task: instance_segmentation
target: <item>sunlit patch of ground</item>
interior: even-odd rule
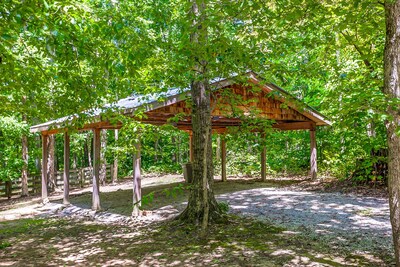
[[[332,250],[328,245],[292,232],[288,232],[283,228],[251,219],[244,219],[240,217],[231,217],[228,224],[212,225],[206,238],[199,238],[195,229],[175,221],[171,221],[161,224],[153,224],[144,228],[125,225],[110,225],[65,219],[27,219],[0,224],[0,237],[9,242],[9,246],[0,249],[0,266],[12,265],[17,266],[97,266],[214,266],[386,266],[391,259],[380,258],[379,255],[370,255],[342,254],[340,249]]]
[[[374,219],[385,224],[387,214],[380,214],[370,198],[368,203],[356,198],[349,204],[347,198],[339,194],[332,198],[328,195],[284,190],[279,188],[292,184],[292,181],[270,181],[264,183],[251,179],[215,183],[215,193],[219,196],[219,200],[229,203],[230,211],[234,213],[227,224],[211,226],[207,239],[201,239],[193,228],[175,221],[165,221],[153,220],[146,223],[130,219],[132,193],[131,182],[102,188],[101,201],[104,212],[95,214],[89,210],[91,201],[90,193],[81,192],[71,198],[72,206],[62,211],[54,210],[55,219],[50,217],[13,220],[0,223],[0,266],[258,266],[387,266],[393,263],[392,248],[378,246],[368,231],[376,229],[387,231],[378,224],[374,224]],[[182,178],[178,176],[169,178],[160,182],[160,178],[144,179],[143,195],[151,196],[152,200],[145,203],[144,209],[151,211],[149,217],[154,213],[171,211],[176,213],[184,208],[188,190],[181,184]],[[58,218],[67,211],[81,216]],[[357,220],[362,222],[366,232],[359,232]],[[31,209],[39,213],[44,211],[36,207]],[[337,230],[342,228],[347,235],[340,234]],[[343,225],[344,220],[349,220],[350,224]],[[353,243],[363,249],[354,249]],[[1,214],[6,215],[8,211],[4,210]],[[378,204],[384,206],[382,199]],[[318,219],[328,222],[322,224]],[[314,220],[312,216],[321,217]],[[18,208],[28,208],[22,205]]]

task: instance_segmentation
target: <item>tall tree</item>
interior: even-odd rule
[[[384,59],[384,91],[390,101],[390,105],[388,109],[389,118],[386,123],[387,131],[387,138],[389,153],[389,159],[388,163],[389,173],[389,197],[390,213],[396,262],[396,266],[400,266],[400,138],[399,134],[400,120],[399,106],[400,92],[400,0],[385,0],[386,28],[386,39]]]
[[[194,154],[193,165],[193,187],[190,192],[188,204],[185,210],[179,218],[202,225],[203,234],[206,231],[209,221],[221,218],[221,212],[212,190],[213,178],[213,173],[211,127],[211,96],[210,79],[208,69],[208,63],[206,59],[204,49],[207,45],[208,39],[208,31],[206,9],[206,0],[192,0],[191,14],[192,28],[190,39],[192,46],[192,56],[193,70],[191,86],[192,102],[192,121],[193,143]]]

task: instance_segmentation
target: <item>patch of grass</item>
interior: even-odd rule
[[[31,218],[27,219],[23,219],[4,222],[0,222],[0,236],[13,236],[17,234],[22,234],[31,231],[36,228],[41,226],[44,222],[45,220],[43,219]]]
[[[6,241],[2,242],[0,242],[0,249],[3,249],[11,246],[11,243]]]

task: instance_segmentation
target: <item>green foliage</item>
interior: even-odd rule
[[[0,241],[0,250],[11,246],[12,244],[10,242],[6,241],[2,241],[1,243]]]
[[[19,178],[21,171],[23,163],[21,155],[22,154],[21,141],[22,135],[27,135],[27,127],[26,123],[22,123],[13,117],[0,117],[0,167],[0,180],[13,180]]]
[[[186,190],[189,188],[180,182],[178,185],[172,188],[167,188],[163,190],[163,191],[167,197],[170,197],[175,198],[179,195],[183,194],[184,190]]]
[[[380,92],[383,85],[384,10],[382,5],[371,0],[349,1],[302,1],[298,0],[278,1],[207,1],[207,14],[208,42],[196,47],[190,40],[193,25],[189,17],[190,3],[186,1],[33,1],[1,1],[0,6],[0,150],[0,180],[18,179],[22,164],[20,137],[27,133],[27,126],[71,114],[79,114],[81,118],[71,128],[81,125],[89,116],[85,111],[100,107],[106,103],[131,95],[161,92],[173,87],[187,88],[193,78],[193,60],[201,58],[207,61],[208,78],[225,77],[251,69],[259,73],[269,82],[275,82],[303,101],[319,110],[333,122],[333,126],[318,130],[319,170],[343,178],[352,176],[358,179],[370,179],[372,164],[385,160],[370,153],[386,148],[386,141],[384,123],[387,118],[385,111],[388,105],[396,105]],[[106,114],[111,122],[122,121],[124,125],[117,143],[109,134],[106,156],[109,164],[116,156],[119,160],[122,174],[127,176],[132,169],[133,146],[141,137],[142,168],[149,172],[180,172],[182,163],[188,162],[188,136],[183,133],[136,123],[123,116],[112,117]],[[267,139],[267,172],[272,173],[305,173],[309,164],[309,137],[305,131],[279,133],[271,131]],[[251,117],[246,124],[228,134],[228,173],[256,175],[259,171],[260,138],[252,132],[257,110],[251,110]],[[89,163],[91,132],[86,134],[74,133],[71,137],[71,151],[74,167],[86,167]],[[38,172],[36,159],[40,157],[39,140],[29,136],[29,173]],[[244,114],[237,106],[246,102],[228,93],[223,97],[231,103],[234,117],[243,118]],[[61,137],[57,137],[59,170],[62,166]],[[136,118],[144,118],[143,111],[137,111]],[[271,121],[262,127],[270,130]]]
[[[228,213],[229,209],[229,204],[226,202],[218,202],[218,205],[221,211],[225,213]]]

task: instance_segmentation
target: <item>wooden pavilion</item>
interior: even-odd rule
[[[250,71],[244,75],[236,76],[226,79],[217,79],[211,82],[212,94],[212,131],[219,134],[225,134],[229,127],[237,127],[243,125],[246,118],[256,118],[258,122],[263,121],[268,121],[272,128],[279,130],[310,130],[310,175],[312,179],[316,178],[317,172],[316,127],[332,124],[324,116],[302,102],[275,84],[265,82],[255,73]],[[182,90],[175,88],[164,94],[140,96],[134,96],[123,99],[114,104],[105,106],[105,110],[112,110],[135,120],[155,125],[170,123],[179,129],[189,132],[191,141],[191,111],[189,99],[191,90],[187,88]],[[69,204],[69,167],[70,155],[68,127],[78,120],[78,116],[69,116],[30,127],[32,133],[41,133],[42,139],[42,197],[43,203],[48,202],[47,183],[47,160],[48,156],[47,145],[49,135],[60,133],[64,133],[64,204]],[[77,130],[90,130],[94,132],[92,209],[96,210],[100,209],[99,186],[100,137],[101,129],[118,129],[122,127],[122,122],[111,120],[109,116],[105,117],[99,109],[90,114],[90,119]],[[140,175],[140,152],[135,154],[134,167],[134,203],[139,203],[141,198]],[[226,181],[226,143],[222,140],[221,145],[222,180]],[[266,148],[263,144],[261,156],[261,176],[264,181],[266,177]],[[253,126],[253,131],[264,133],[265,124]],[[141,117],[136,116],[138,111],[143,112]],[[192,147],[190,143],[191,157],[192,161]]]

